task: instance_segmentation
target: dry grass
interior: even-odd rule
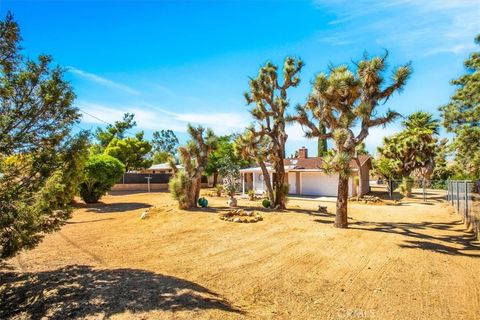
[[[332,228],[333,215],[315,213],[319,201],[291,200],[288,212],[263,211],[264,222],[240,224],[219,220],[217,212],[226,204],[226,198],[209,198],[211,208],[207,210],[179,211],[166,193],[108,196],[103,198],[104,204],[80,207],[61,231],[47,236],[39,247],[7,261],[9,268],[0,271],[0,318],[47,318],[178,319],[475,319],[480,319],[480,246],[471,241],[471,235],[464,231],[460,218],[445,204],[438,202],[428,205],[410,201],[400,206],[351,204],[349,208],[351,229],[345,230]],[[260,201],[239,200],[241,207],[260,206]],[[139,216],[147,207],[151,208],[148,220],[141,220]],[[322,203],[332,211],[335,203]]]

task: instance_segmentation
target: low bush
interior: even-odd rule
[[[108,155],[100,154],[102,155],[95,155],[90,157],[87,161],[84,168],[83,180],[80,186],[80,197],[87,203],[95,203],[112,188],[115,183],[121,178],[123,173],[124,173],[125,167],[118,159]]]

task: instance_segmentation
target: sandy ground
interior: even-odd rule
[[[75,211],[71,220],[58,232],[48,235],[38,247],[9,260],[0,273],[0,318],[39,319],[43,317],[55,319],[79,318],[98,319],[412,319],[480,319],[480,244],[471,241],[471,235],[466,232],[460,219],[449,206],[439,200],[427,204],[411,201],[398,206],[393,204],[371,205],[353,203],[349,205],[350,229],[343,230],[332,228],[333,215],[316,213],[319,201],[290,200],[288,212],[262,212],[265,221],[249,224],[240,224],[218,220],[218,213],[226,203],[226,198],[209,198],[212,208],[207,210],[180,211],[167,193],[104,196],[103,204],[82,207]],[[259,207],[260,201],[240,200],[240,206]],[[146,208],[151,208],[149,218],[145,220],[138,218]],[[326,202],[329,211],[333,211],[334,203]]]

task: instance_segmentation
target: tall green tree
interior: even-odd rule
[[[207,166],[205,170],[205,174],[209,176],[213,175],[213,186],[215,187],[217,183],[219,171],[225,162],[232,163],[237,166],[242,167],[247,165],[251,162],[247,159],[244,159],[235,153],[235,148],[233,140],[232,142],[233,137],[230,135],[226,135],[218,137],[218,142],[217,149],[210,154]]]
[[[134,119],[134,113],[125,113],[121,121],[115,121],[113,125],[112,124],[108,124],[105,129],[101,128],[97,128],[95,136],[99,143],[101,150],[104,150],[114,138],[120,140],[124,140],[125,136],[129,129],[131,129],[137,125]]]
[[[413,113],[403,121],[403,125],[404,129],[399,133],[385,138],[382,147],[378,148],[380,157],[388,159],[392,165],[395,176],[390,178],[404,178],[409,177],[415,170],[423,170],[423,178],[428,178],[433,172],[435,165],[434,161],[436,155],[438,138],[437,138],[439,127],[438,122],[430,113],[419,111]]]
[[[40,242],[45,233],[57,230],[68,218],[71,212],[70,204],[75,193],[87,152],[88,133],[82,132],[77,135],[72,135],[72,126],[76,124],[80,117],[79,111],[73,105],[74,93],[68,82],[63,79],[63,68],[51,66],[52,57],[44,55],[39,56],[37,61],[28,59],[22,55],[19,45],[21,39],[19,26],[9,12],[0,23],[0,258],[10,257],[22,249],[32,248]]]
[[[269,159],[275,172],[273,183],[273,187],[275,195],[274,206],[284,210],[286,203],[286,194],[285,171],[284,163],[285,153],[285,146],[288,136],[285,131],[286,119],[286,113],[289,103],[287,92],[291,88],[297,87],[300,82],[299,74],[304,65],[302,60],[289,57],[284,60],[283,71],[283,81],[280,81],[280,76],[277,67],[270,62],[261,67],[256,78],[251,78],[249,82],[251,92],[245,93],[245,99],[249,105],[254,104],[251,113],[255,122],[253,138],[268,136],[270,141],[269,146]]]
[[[381,57],[365,58],[357,63],[355,72],[351,71],[348,66],[331,67],[328,73],[319,73],[313,85],[312,91],[306,104],[297,106],[297,114],[291,118],[307,129],[306,136],[333,140],[335,153],[332,157],[328,157],[326,169],[339,174],[338,192],[336,210],[335,226],[341,228],[348,228],[347,212],[348,190],[348,180],[351,173],[349,163],[354,158],[355,150],[368,136],[370,128],[391,123],[399,114],[389,109],[384,116],[378,116],[378,107],[386,102],[396,92],[403,88],[411,72],[409,64],[400,67],[395,70],[392,77],[392,83],[385,84],[384,75],[387,55]],[[358,134],[354,134],[353,127],[360,122],[360,129]],[[319,131],[319,123],[323,124],[327,130],[326,134]]]
[[[170,180],[169,185],[169,189],[172,195],[178,202],[180,209],[196,208],[200,193],[201,181],[201,177],[208,163],[209,156],[217,147],[217,138],[211,129],[205,130],[202,126],[194,127],[189,124],[187,130],[191,138],[186,146],[182,146],[178,149],[180,161],[183,165],[183,169],[178,169],[173,159],[170,159],[170,165],[173,171],[173,176]]]
[[[443,124],[448,132],[453,132],[455,135],[452,144],[455,154],[455,167],[459,170],[458,175],[464,178],[476,179],[480,179],[480,51],[472,53],[464,63],[466,70],[465,74],[451,82],[457,89],[451,98],[449,103],[440,108],[443,120]],[[480,46],[480,33],[475,39],[476,44]]]
[[[175,134],[172,130],[161,130],[153,132],[152,144],[154,152],[165,152],[171,154],[173,157],[176,153],[179,143],[178,139]]]
[[[152,148],[150,142],[144,139],[143,131],[138,133],[133,137],[128,137],[124,139],[113,138],[110,142],[105,150],[105,154],[109,155],[118,159],[124,164],[126,172],[133,170],[143,169],[151,166],[152,162],[148,157],[149,154]]]

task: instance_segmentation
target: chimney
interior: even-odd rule
[[[308,158],[308,149],[303,146],[303,147],[299,149],[298,154],[298,158],[300,159],[304,159]]]

